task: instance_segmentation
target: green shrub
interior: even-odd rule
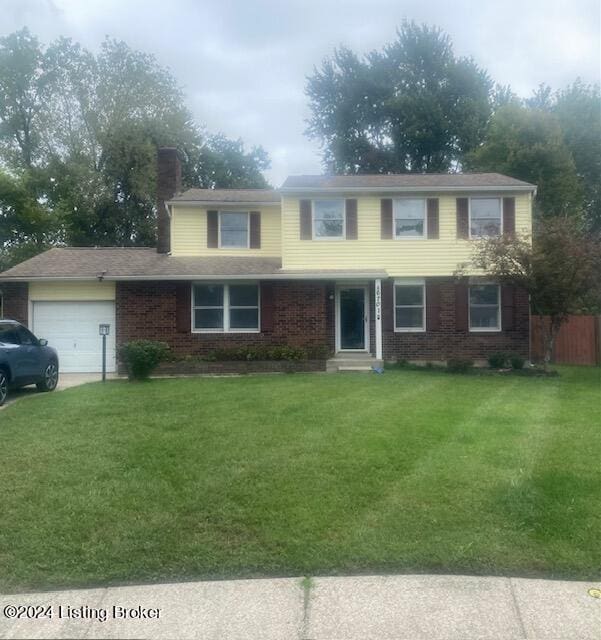
[[[501,352],[495,352],[488,357],[488,362],[490,367],[496,369],[500,369],[506,367],[508,360],[508,354]]]
[[[396,363],[399,368],[404,368],[408,367],[410,363],[409,362],[408,360],[403,358],[399,358]]]
[[[452,358],[447,360],[447,371],[454,373],[466,373],[472,369],[474,365],[473,360],[465,358]]]
[[[522,370],[525,364],[525,359],[519,355],[517,354],[513,354],[510,358],[510,362],[512,369],[517,370]]]
[[[321,360],[327,358],[330,352],[327,346],[320,345],[305,348],[283,345],[275,346],[255,346],[217,349],[209,353],[204,359],[211,361],[297,361],[311,359]]]
[[[167,344],[163,342],[144,340],[137,340],[123,344],[119,349],[119,356],[126,368],[130,380],[140,380],[147,379],[159,363],[167,359],[169,352],[169,348]]]

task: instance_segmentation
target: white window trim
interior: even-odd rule
[[[422,333],[426,332],[426,292],[425,279],[411,279],[395,279],[393,283],[393,304],[394,326],[394,333]],[[422,314],[422,327],[397,327],[396,318],[396,310],[397,306],[396,301],[396,286],[421,286],[422,288],[423,303]],[[398,305],[407,308],[418,308],[420,305]]]
[[[393,198],[393,213],[392,217],[393,221],[393,239],[403,241],[419,241],[427,239],[428,230],[427,229],[427,198],[415,197],[404,197],[402,198]],[[401,200],[423,200],[424,205],[423,230],[422,236],[397,236],[396,229],[395,201],[396,202]]]
[[[316,198],[311,200],[311,211],[312,233],[312,239],[316,241],[333,241],[338,242],[346,239],[346,202],[345,198],[333,197],[325,197],[323,198]],[[315,222],[315,205],[314,207],[315,200],[325,200],[342,201],[343,205],[342,212],[342,236],[317,236],[315,232],[316,227]]]
[[[261,290],[260,283],[256,281],[245,281],[241,280],[236,282],[212,281],[196,281],[191,283],[191,333],[214,334],[256,333],[261,333]],[[241,309],[245,308],[252,309],[257,308],[258,327],[254,329],[230,328],[230,314],[229,289],[230,285],[244,285],[257,285],[257,307],[253,306],[235,306],[234,309]],[[196,306],[194,296],[194,285],[215,285],[224,287],[223,298],[223,307]],[[223,308],[223,328],[195,328],[195,310],[204,308]]]
[[[237,250],[250,249],[250,211],[219,210],[218,213],[218,249]],[[222,246],[221,229],[221,218],[222,214],[233,214],[245,214],[247,219],[247,238],[245,247],[241,246]]]
[[[503,235],[503,198],[494,196],[470,196],[468,199],[468,233],[469,239],[475,239],[477,240],[488,237],[498,237]],[[500,231],[498,236],[472,236],[471,226],[472,212],[472,199],[482,199],[495,200],[499,201],[500,221]]]
[[[469,332],[476,333],[497,333],[502,331],[502,320],[501,297],[501,287],[498,283],[488,282],[479,282],[477,283],[472,283],[468,285],[468,320]],[[472,286],[497,286],[497,327],[476,327],[472,328],[471,315],[472,306],[471,301],[471,292],[470,290]],[[491,306],[489,305],[476,305],[479,306]]]

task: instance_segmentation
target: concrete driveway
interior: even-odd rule
[[[91,382],[96,382],[101,380],[101,373],[60,373],[57,391],[59,391],[73,387],[79,386]],[[8,399],[3,407],[0,407],[0,410],[22,398],[33,397],[40,395],[34,384],[20,389],[10,391]],[[113,379],[119,377],[115,374],[107,374],[107,379]]]

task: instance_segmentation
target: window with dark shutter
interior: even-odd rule
[[[469,207],[468,198],[456,198],[456,223],[457,239],[469,239]]]
[[[176,330],[180,333],[191,333],[191,284],[187,282],[176,283]]]
[[[469,307],[468,294],[469,290],[467,284],[462,282],[455,285],[455,326],[457,331],[468,331],[469,315]]]
[[[393,208],[392,199],[381,199],[381,239],[392,239],[393,235]]]
[[[260,212],[256,211],[251,211],[249,215],[250,216],[249,223],[250,228],[249,231],[249,247],[252,249],[259,249],[261,246],[261,216]]]
[[[502,330],[514,330],[515,293],[515,288],[511,286],[501,286],[502,325],[501,326]]]
[[[311,200],[302,199],[299,201],[300,219],[300,240],[312,240],[312,219]]]
[[[261,332],[272,332],[274,325],[274,288],[272,283],[266,282],[262,282],[261,285]]]
[[[207,211],[207,248],[218,248],[218,231],[219,219],[218,212],[210,210],[211,211]]]
[[[437,331],[440,327],[440,286],[438,283],[426,282],[426,327],[427,331]]]
[[[503,233],[509,236],[509,237],[513,237],[515,233],[515,197],[503,197]]]
[[[439,202],[438,198],[427,198],[427,235],[428,239],[439,239]]]
[[[394,327],[394,289],[393,291],[394,284],[392,280],[383,280],[381,284],[382,308],[382,327],[383,331],[393,331]]]
[[[346,240],[356,240],[358,237],[358,224],[357,199],[346,199],[345,204],[346,226]]]

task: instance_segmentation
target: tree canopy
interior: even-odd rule
[[[197,125],[185,105],[183,93],[170,72],[159,65],[153,56],[129,48],[125,43],[107,38],[96,55],[64,37],[45,47],[26,29],[0,39],[0,166],[6,176],[0,181],[0,252],[4,252],[4,262],[11,262],[17,246],[25,242],[32,252],[59,240],[75,246],[92,245],[153,246],[155,238],[156,149],[161,145],[178,146],[184,159],[183,178],[185,186],[228,187],[266,187],[262,171],[269,167],[269,157],[261,147],[246,150],[241,140],[230,140],[221,134],[210,135]],[[24,233],[35,210],[40,215],[35,233]],[[14,206],[15,194],[22,194],[29,206]]]
[[[539,188],[535,211],[537,219],[568,215],[578,220],[590,233],[601,230],[601,104],[599,86],[589,86],[578,80],[558,92],[543,84],[527,99],[520,99],[510,87],[493,83],[486,72],[471,59],[455,56],[450,37],[438,28],[406,22],[399,29],[395,41],[362,57],[345,47],[335,50],[307,80],[306,91],[311,112],[306,133],[321,143],[324,167],[337,173],[449,172],[463,170],[500,172],[537,184]]]
[[[321,141],[325,163],[337,173],[444,172],[451,170],[463,157],[483,140],[491,109],[490,95],[493,88],[490,78],[472,59],[455,56],[450,37],[437,28],[406,21],[397,32],[397,40],[381,49],[360,57],[344,46],[336,51],[308,79],[306,90],[310,103],[309,135]]]

